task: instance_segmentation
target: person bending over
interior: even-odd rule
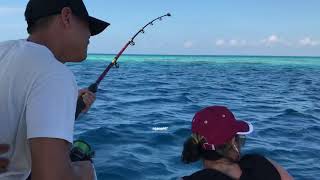
[[[241,157],[241,148],[244,144],[245,136],[253,131],[253,126],[248,122],[236,120],[232,112],[225,107],[221,106],[211,106],[203,109],[196,113],[192,121],[192,135],[185,141],[182,156],[182,161],[187,164],[201,160],[203,164],[203,169],[196,172],[188,176],[181,177],[184,180],[230,180],[234,179],[247,180],[289,180],[293,179],[286,170],[276,163],[258,154],[248,154]]]

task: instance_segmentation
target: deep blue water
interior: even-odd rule
[[[124,56],[119,59],[120,68],[111,70],[100,86],[97,95],[97,99],[91,110],[78,121],[75,128],[76,137],[88,141],[96,151],[95,165],[99,179],[118,180],[126,179],[135,180],[142,180],[175,179],[181,176],[190,174],[201,167],[200,163],[189,165],[181,163],[180,158],[183,142],[190,134],[190,127],[192,118],[195,112],[209,105],[224,105],[229,107],[238,119],[249,121],[254,125],[255,131],[249,136],[243,153],[258,152],[277,162],[287,169],[297,179],[320,179],[320,58],[294,57],[256,57],[216,56],[135,56]],[[80,87],[85,87],[93,83],[114,56],[108,55],[90,55],[85,63],[77,64],[69,64],[76,77]],[[168,127],[161,131],[154,130],[153,127]]]

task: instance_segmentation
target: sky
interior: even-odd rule
[[[136,45],[128,48],[124,53],[133,54],[212,55],[261,55],[284,56],[320,56],[320,21],[319,0],[197,0],[164,0],[160,1],[150,0],[84,0],[90,15],[104,20],[112,24],[104,32],[90,39],[89,53],[116,54],[132,36],[144,25],[151,20],[167,13],[171,13],[172,17],[164,19],[147,28],[146,33],[138,36],[136,40]],[[28,35],[26,31],[26,23],[24,19],[24,10],[28,0],[0,0],[0,41],[26,38]]]

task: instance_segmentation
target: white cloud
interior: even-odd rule
[[[230,40],[218,39],[217,41],[216,39],[215,45],[218,46],[236,46],[241,47],[239,46],[244,46],[248,45],[247,40],[243,40],[231,39]]]
[[[319,41],[314,40],[309,37],[305,37],[305,38],[300,40],[299,43],[300,45],[305,46],[315,46],[320,44]]]
[[[0,6],[0,16],[5,16],[19,14],[23,14],[25,9],[26,8],[20,7],[10,7]]]
[[[218,46],[223,46],[225,44],[225,40],[221,39],[218,40],[214,43]]]
[[[271,35],[268,39],[269,42],[278,42],[279,40],[279,38],[275,35]]]
[[[237,46],[238,45],[238,41],[234,39],[233,39],[229,41],[229,44],[232,46]]]
[[[263,43],[268,45],[278,43],[280,42],[280,38],[276,35],[272,34],[274,35],[271,35],[265,39],[262,40]]]
[[[290,46],[294,45],[293,43],[278,36],[274,34],[271,35],[261,41],[262,44],[268,46],[276,45],[277,43],[277,45]]]
[[[299,42],[292,40],[287,40],[278,36],[274,34],[271,34],[271,35],[267,37],[260,41],[256,40],[249,41],[244,39],[218,39],[215,41],[215,45],[221,47],[236,47],[240,48],[245,47],[260,47],[264,46],[271,47],[275,45],[286,47],[308,46],[320,46],[320,40],[316,40],[309,37],[306,37],[298,41]]]
[[[186,41],[183,46],[185,47],[183,48],[189,48],[193,47],[193,42],[191,41]]]

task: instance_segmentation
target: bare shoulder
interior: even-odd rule
[[[279,173],[281,177],[281,180],[292,180],[294,179],[284,168],[274,161],[270,159],[267,158],[277,170]]]

